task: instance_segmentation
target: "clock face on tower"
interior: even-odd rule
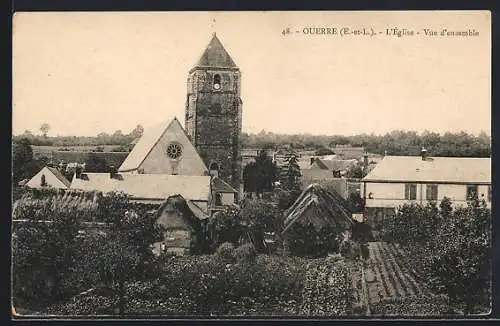
[[[215,85],[214,83],[214,88],[217,90],[221,89],[220,88],[220,84],[216,83]]]

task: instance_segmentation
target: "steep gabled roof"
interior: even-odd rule
[[[304,191],[290,208],[285,212],[286,216],[282,233],[286,233],[296,222],[304,225],[311,224],[318,230],[326,225],[334,227],[338,227],[345,229],[351,226],[353,222],[351,217],[351,213],[347,207],[346,201],[338,194],[329,192],[321,186],[317,184],[310,184]]]
[[[491,158],[440,157],[428,157],[424,160],[419,156],[385,156],[362,181],[375,182],[421,182],[468,183],[480,183],[491,184]]]
[[[137,169],[141,165],[157,142],[159,141],[161,137],[170,126],[170,125],[178,120],[175,118],[167,124],[163,122],[145,130],[143,134],[137,142],[132,150],[121,165],[118,171],[129,171]]]
[[[127,172],[137,170],[150,154],[155,146],[159,143],[164,135],[168,132],[172,132],[175,136],[176,139],[185,145],[189,145],[192,150],[192,155],[197,158],[197,164],[202,166],[203,170],[207,170],[205,165],[199,154],[190,141],[184,129],[176,117],[168,123],[163,122],[145,130],[145,132],[133,148],[121,165],[118,171],[121,172]],[[187,152],[186,148],[184,151]]]
[[[156,211],[155,215],[160,216],[163,212],[166,205],[171,204],[175,209],[179,210],[184,218],[194,217],[199,220],[203,220],[208,218],[208,214],[203,211],[203,210],[190,200],[186,200],[182,195],[178,194],[174,194],[165,199]],[[187,220],[193,223],[193,220],[189,219]]]
[[[60,181],[67,187],[69,188],[71,184],[71,180],[70,182],[57,168],[47,166],[47,169]]]
[[[225,49],[220,41],[214,32],[211,40],[195,67],[206,67],[229,68],[238,68],[228,53]]]

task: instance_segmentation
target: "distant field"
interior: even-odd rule
[[[32,145],[33,153],[34,157],[36,158],[40,156],[48,156],[54,151],[58,151],[62,149],[67,149],[71,151],[80,152],[88,152],[96,150],[97,146],[38,146]],[[102,145],[99,147],[102,147],[104,152],[112,152],[110,151],[120,146],[118,145]]]

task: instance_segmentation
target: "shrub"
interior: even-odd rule
[[[349,271],[343,260],[327,259],[319,259],[308,264],[306,277],[303,291],[301,313],[306,315],[323,316],[344,316],[349,314],[353,305],[353,294],[355,290],[352,287]]]
[[[324,226],[318,231],[312,224],[303,225],[299,223],[295,223],[287,234],[287,243],[292,254],[303,257],[311,257],[315,258],[320,257],[325,257],[330,253],[338,253],[343,236],[339,231],[332,227]]]
[[[429,289],[437,293],[446,295],[455,306],[462,306],[465,313],[488,310],[491,305],[491,270],[489,254],[491,245],[491,211],[487,209],[485,204],[477,200],[470,202],[468,206],[452,210],[450,201],[446,198],[438,205],[424,205],[403,205],[397,215],[385,223],[384,234],[386,239],[400,244],[402,249],[406,252],[406,263],[414,269]]]
[[[162,270],[157,278],[128,284],[126,290],[128,297],[126,304],[128,314],[151,314],[168,316],[247,315],[253,316],[292,315],[344,315],[349,312],[351,301],[347,269],[342,259],[319,259],[312,261],[297,257],[288,257],[265,255],[258,255],[252,264],[241,262],[229,263],[222,261],[216,254],[199,256],[161,257],[159,264]],[[52,311],[83,313],[81,314],[111,313],[119,302],[117,295],[94,292],[90,295],[102,304],[98,306],[86,296],[80,296],[63,305],[52,308]],[[234,251],[252,251],[251,246],[244,245]]]
[[[237,262],[241,262],[245,263],[254,262],[256,258],[257,254],[256,250],[253,244],[249,243],[248,244],[244,244],[240,246],[234,250],[234,256],[237,261]]]
[[[228,262],[232,262],[234,259],[234,246],[232,243],[228,242],[224,242],[217,248],[216,255],[222,259],[223,260]]]
[[[354,259],[356,260],[360,258],[361,252],[361,245],[357,242],[350,240],[346,241],[344,241],[340,246],[340,254],[344,257],[350,259]]]

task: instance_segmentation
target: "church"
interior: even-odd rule
[[[176,117],[146,130],[122,164],[109,173],[80,173],[73,178],[69,189],[92,191],[96,190],[104,193],[112,191],[123,191],[136,201],[160,204],[171,196],[182,196],[189,204],[209,216],[215,211],[238,202],[241,186],[242,168],[240,136],[242,125],[241,72],[214,32],[207,47],[196,64],[188,73],[184,128]]]

